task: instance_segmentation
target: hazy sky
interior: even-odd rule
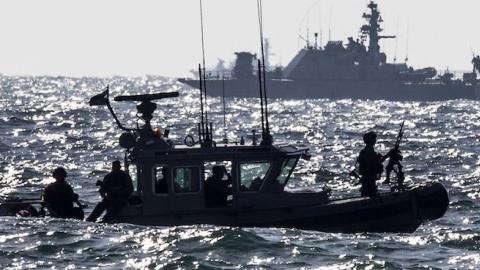
[[[59,75],[81,76],[144,75],[188,76],[201,60],[199,0],[0,0],[0,26],[1,32],[0,55],[0,73],[6,74]],[[396,34],[398,38],[381,42],[390,62],[396,53],[399,62],[405,58],[408,49],[409,63],[415,67],[433,66],[439,69],[470,70],[471,48],[480,53],[480,33],[477,22],[480,0],[379,0],[378,4],[384,20],[384,34]],[[313,42],[313,33],[322,31],[324,44],[328,39],[329,27],[332,40],[346,40],[348,36],[356,37],[360,26],[363,22],[361,15],[366,9],[367,0],[263,0],[264,22],[264,34],[270,39],[271,51],[270,63],[286,65],[304,43],[297,36],[307,37],[307,27]],[[229,62],[234,59],[233,51],[259,51],[259,38],[256,13],[256,0],[203,0],[204,9],[206,55],[207,66],[215,66],[219,57]]]

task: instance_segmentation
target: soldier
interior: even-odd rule
[[[112,171],[104,177],[103,181],[97,181],[96,185],[100,187],[99,192],[103,199],[97,205],[85,221],[95,222],[106,209],[106,213],[102,221],[108,221],[118,213],[128,202],[130,196],[133,191],[133,184],[129,175],[121,169],[121,165],[120,161],[116,160],[112,163]]]
[[[155,192],[158,193],[164,194],[168,193],[168,184],[167,180],[168,172],[168,168],[167,166],[163,166],[161,170],[161,174],[162,178],[157,180],[157,181],[155,184]]]
[[[371,131],[364,134],[363,139],[366,145],[364,149],[362,149],[357,159],[357,162],[359,166],[359,170],[361,187],[361,195],[371,197],[377,195],[377,191],[376,180],[379,180],[383,171],[383,161],[391,155],[392,149],[387,155],[383,156],[375,152],[374,147],[376,143],[377,134]]]
[[[224,166],[216,165],[212,167],[212,176],[208,177],[205,181],[205,201],[207,207],[223,207],[227,205],[227,198],[230,193],[231,195],[231,189],[229,186],[231,183],[231,177]],[[227,181],[223,180],[224,175],[227,175]]]
[[[50,184],[45,187],[42,197],[42,208],[45,207],[47,208],[51,216],[55,217],[64,218],[70,218],[83,219],[84,213],[78,200],[79,197],[78,194],[74,193],[72,188],[65,180],[67,173],[65,169],[61,167],[57,167],[52,173],[53,178],[55,178],[55,182]],[[74,207],[74,202],[78,204],[79,207]]]

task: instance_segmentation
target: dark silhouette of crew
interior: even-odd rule
[[[262,185],[263,183],[263,179],[258,176],[254,178],[251,183],[249,188],[247,189],[250,191],[258,191]]]
[[[53,178],[55,178],[55,182],[50,184],[45,187],[42,197],[42,208],[46,207],[50,215],[54,217],[63,218],[70,218],[83,219],[84,213],[78,200],[79,196],[75,193],[70,185],[65,180],[67,173],[65,169],[61,167],[57,167],[52,173]],[[78,207],[74,207],[74,202],[78,204]]]
[[[215,165],[212,169],[212,175],[206,179],[204,187],[205,189],[205,201],[206,207],[223,207],[227,206],[227,198],[231,193],[231,177],[224,166],[219,165]],[[227,180],[223,180],[224,176],[227,176]]]
[[[105,210],[106,212],[103,218],[103,222],[107,222],[122,210],[124,206],[128,203],[130,195],[133,191],[133,184],[129,175],[121,169],[120,161],[116,160],[112,164],[112,170],[104,177],[103,181],[97,181],[97,186],[100,186],[99,193],[103,199],[97,205],[86,220],[95,222]]]
[[[155,192],[163,194],[168,193],[168,185],[167,180],[168,172],[168,168],[167,166],[163,166],[161,170],[161,174],[162,178],[158,179],[156,183],[155,184]]]
[[[377,136],[375,132],[370,131],[364,134],[363,139],[366,145],[364,149],[362,149],[357,159],[357,162],[359,166],[359,170],[361,187],[361,195],[371,197],[377,195],[377,188],[376,181],[380,179],[381,175],[383,172],[383,161],[390,156],[392,151],[390,151],[387,155],[383,156],[380,154],[375,152],[374,148],[376,141]]]

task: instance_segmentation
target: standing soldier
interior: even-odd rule
[[[371,131],[364,134],[363,139],[366,145],[364,149],[362,149],[357,159],[357,162],[359,166],[359,170],[361,187],[361,196],[371,197],[377,195],[377,190],[376,181],[379,180],[383,171],[383,161],[390,156],[392,151],[390,151],[387,155],[383,156],[375,152],[374,147],[376,143],[376,138],[377,136],[375,132]]]
[[[220,165],[216,165],[212,167],[212,176],[208,177],[205,181],[205,201],[207,207],[223,207],[227,206],[227,199],[231,192],[231,175],[227,171],[225,167]],[[227,180],[223,180],[224,176],[227,176]]]

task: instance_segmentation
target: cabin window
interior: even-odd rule
[[[264,181],[271,164],[268,162],[253,162],[251,163],[242,163],[240,166],[240,174],[241,178],[240,185],[240,191],[258,191],[263,184]]]
[[[297,158],[289,158],[283,162],[281,170],[279,175],[277,178],[278,183],[282,184],[282,185],[286,183],[286,182],[289,178],[294,168],[297,161]]]
[[[154,183],[154,190],[156,194],[168,194],[168,167],[165,165],[158,165],[154,167],[153,175],[154,177],[153,185]]]
[[[131,178],[134,190],[134,191],[139,190],[140,190],[140,186],[139,188],[140,183],[138,181],[137,166],[134,164],[127,164],[128,168],[128,170],[127,170],[130,177]]]
[[[174,169],[173,179],[174,183],[173,188],[174,186],[174,192],[179,193],[190,193],[199,191],[199,183],[200,175],[198,167],[178,167]]]

